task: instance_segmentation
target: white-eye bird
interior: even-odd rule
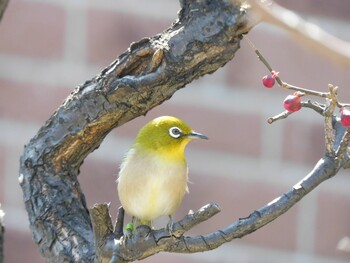
[[[171,222],[171,217],[179,207],[188,188],[187,186],[188,178],[188,169],[184,153],[186,145],[193,139],[208,139],[208,137],[202,134],[193,131],[191,127],[181,120],[177,118],[169,116],[163,116],[155,119],[146,124],[139,132],[134,142],[129,150],[126,154],[120,168],[118,183],[118,192],[120,201],[126,213],[132,216],[134,224],[145,224],[151,226],[153,220],[161,216],[168,215]]]

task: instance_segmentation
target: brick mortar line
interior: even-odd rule
[[[224,246],[212,251],[204,253],[189,255],[188,256],[189,259],[197,260],[201,262],[215,262],[228,263],[232,262],[232,257],[242,260],[238,262],[250,262],[250,259],[256,259],[258,258],[263,259],[263,262],[282,262],[287,260],[289,262],[302,263],[300,262],[325,263],[346,263],[349,261],[343,260],[339,260],[331,258],[322,257],[315,255],[305,254],[299,251],[290,251],[278,249],[270,248],[249,244],[245,244],[239,241],[234,241]],[[308,259],[308,261],[300,261],[300,259]]]
[[[4,221],[7,231],[11,229],[25,233],[30,233],[29,226],[28,216],[24,208],[20,208],[12,206],[10,206],[3,202],[2,207],[2,208],[5,213]]]
[[[180,8],[178,1],[153,0],[144,4],[138,0],[120,1],[109,0],[99,1],[71,1],[51,0],[50,3],[59,6],[66,8],[77,7],[82,8],[86,8],[105,11],[113,11],[126,13],[138,15],[146,17],[154,18],[169,19],[176,19],[176,14]],[[322,26],[327,27],[340,24],[345,29],[348,27],[348,20],[344,18],[345,19],[338,19],[335,17],[331,17],[316,15],[311,14],[313,13],[297,13],[306,18],[308,21],[316,23]],[[47,0],[30,0],[27,2],[40,3],[47,3]],[[339,37],[342,37],[342,33],[344,30],[339,30]]]
[[[261,118],[261,132],[260,136],[261,146],[260,148],[262,149],[261,155],[268,159],[274,159],[277,164],[281,163],[282,159],[283,151],[283,142],[284,122],[283,122],[278,125],[271,125],[267,124],[266,119],[267,118]]]
[[[51,0],[50,3],[61,7],[68,8],[77,7],[85,9],[107,11],[112,11],[124,13],[128,14],[139,15],[144,17],[160,19],[169,19],[170,22],[177,17],[177,13],[180,8],[178,1],[174,1],[154,0],[150,2],[136,0],[120,1],[107,0],[101,1],[71,1]],[[42,3],[48,3],[44,0],[31,0],[31,2]]]
[[[318,198],[319,191],[314,191],[314,193],[310,194],[307,198],[303,199],[300,203],[298,207],[297,227],[297,248],[302,252],[308,254],[314,254],[315,245],[316,231],[317,231],[316,227],[315,222],[317,222]]]
[[[0,54],[0,68],[2,69],[0,72],[0,78],[18,82],[38,84],[39,85],[46,85],[49,87],[66,86],[72,89],[76,86],[93,77],[103,69],[96,66],[90,66],[85,63],[76,63],[76,61],[56,60],[35,58],[29,59],[25,57],[21,57],[16,55],[12,55]]]
[[[79,64],[86,64],[87,58],[87,44],[86,44],[88,40],[87,35],[87,13],[86,9],[78,8],[66,8],[66,23],[65,27],[64,50],[64,61],[71,61],[75,63],[79,62]]]
[[[214,110],[235,113],[254,114],[258,114],[263,118],[267,120],[270,117],[283,111],[282,102],[287,93],[277,90],[273,94],[263,89],[255,88],[246,88],[241,85],[239,89],[232,88],[222,80],[227,68],[218,72],[217,76],[213,75],[207,76],[202,80],[190,84],[187,88],[176,93],[173,99],[166,103],[173,105],[196,106]],[[12,81],[42,85],[46,85],[50,88],[57,88],[57,86],[67,87],[67,97],[69,94],[69,90],[73,90],[78,85],[94,76],[101,69],[81,63],[82,64],[69,63],[66,61],[52,62],[42,59],[38,59],[30,61],[23,58],[0,55],[0,67],[4,69],[0,73],[0,78]],[[316,115],[304,114],[295,113],[292,117],[295,120],[306,120],[310,123],[318,123],[322,120]],[[27,70],[34,67],[36,74]],[[266,120],[266,126],[274,130],[273,125],[268,125]],[[15,70],[18,74],[10,74]],[[193,97],[199,98],[193,101]]]
[[[23,202],[22,194],[18,186],[18,181],[19,161],[19,157],[18,153],[23,149],[19,145],[16,147],[6,147],[6,156],[4,166],[4,185],[0,187],[4,189],[4,203],[8,205],[11,204],[15,205]]]

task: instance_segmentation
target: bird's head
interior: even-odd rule
[[[178,159],[184,158],[184,151],[187,143],[193,139],[208,139],[208,137],[202,134],[196,132],[192,130],[192,128],[183,121],[177,118],[169,116],[161,116],[151,121],[144,126],[140,131],[135,141],[134,147],[147,151],[151,151],[159,154],[167,159]]]

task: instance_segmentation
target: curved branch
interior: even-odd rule
[[[213,72],[231,60],[238,49],[242,33],[246,33],[249,29],[246,22],[246,10],[238,3],[233,4],[228,1],[183,1],[178,20],[169,28],[159,35],[133,43],[127,51],[97,76],[77,88],[56,111],[26,146],[20,162],[20,172],[19,181],[23,191],[24,200],[34,238],[46,260],[52,262],[91,262],[96,258],[96,252],[91,221],[84,197],[77,179],[79,168],[86,156],[99,146],[103,139],[112,129],[125,123],[138,116],[146,114],[149,110],[167,100],[179,89],[199,77]]]
[[[240,219],[225,228],[209,234],[190,237],[181,235],[197,224],[210,218],[220,211],[216,205],[209,205],[205,206],[193,214],[188,215],[174,225],[176,235],[171,235],[166,228],[152,231],[149,227],[145,226],[138,227],[133,237],[124,242],[123,239],[115,240],[114,246],[108,245],[109,255],[113,254],[111,261],[106,261],[99,259],[103,262],[117,263],[122,262],[129,262],[146,258],[160,252],[191,253],[202,252],[212,250],[236,238],[240,238],[255,231],[269,223],[287,211],[321,183],[337,174],[340,167],[335,159],[328,156],[324,156],[307,176],[295,185],[288,191],[266,205],[255,211],[245,218]]]
[[[110,263],[135,261],[148,257],[156,253],[162,252],[191,253],[202,252],[214,249],[236,238],[240,238],[255,231],[269,223],[287,211],[322,182],[336,175],[341,168],[347,168],[349,157],[348,153],[350,136],[349,129],[344,127],[333,115],[334,107],[330,106],[325,110],[317,104],[315,105],[308,102],[304,105],[309,105],[313,110],[316,105],[316,111],[322,110],[325,118],[325,142],[329,145],[324,156],[307,176],[282,195],[261,208],[255,211],[245,218],[242,218],[223,229],[204,236],[186,237],[182,235],[195,225],[213,216],[219,211],[218,209],[212,210],[216,206],[208,205],[195,213],[187,215],[184,219],[179,222],[175,223],[175,231],[170,233],[165,229],[153,231],[147,227],[138,228],[132,239],[125,242],[123,238],[115,239],[114,245],[105,246],[109,248],[109,254],[113,255]],[[330,85],[330,92],[333,98],[330,104],[336,105],[336,89]],[[332,129],[332,138],[327,138],[327,130],[329,134]]]
[[[209,219],[221,211],[216,204],[208,204],[195,212],[191,212],[181,220],[174,223],[171,234],[167,228],[156,230],[151,230],[147,225],[142,225],[137,227],[134,234],[131,239],[125,239],[125,237],[117,239],[111,240],[109,233],[105,237],[101,237],[101,240],[109,240],[109,244],[101,248],[105,252],[103,256],[99,258],[99,262],[107,262],[111,263],[122,262],[129,262],[146,258],[160,252],[169,251],[169,246],[174,246],[178,241],[183,239],[183,234],[195,226]],[[109,214],[105,212],[105,217],[104,221],[111,221]],[[96,209],[100,206],[104,207],[106,205],[103,204],[91,209]],[[171,251],[174,252],[183,252],[181,251]]]
[[[336,174],[339,169],[332,158],[324,157],[317,164],[314,168],[303,180],[298,183],[290,190],[282,195],[261,208],[255,211],[246,218],[242,218],[225,228],[205,236],[195,237],[194,238],[190,237],[185,238],[184,243],[186,243],[186,250],[192,252],[190,253],[205,251],[214,249],[219,246],[236,238],[240,238],[262,227],[275,219],[287,211],[301,199],[322,182],[330,178]]]

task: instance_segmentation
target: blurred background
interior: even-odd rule
[[[241,48],[231,62],[213,74],[197,80],[175,94],[171,100],[109,134],[99,149],[91,154],[84,163],[79,179],[89,205],[110,201],[113,218],[119,205],[115,184],[121,159],[139,130],[146,122],[160,115],[174,115],[186,121],[197,131],[209,135],[210,141],[197,141],[190,144],[186,152],[190,174],[190,191],[174,218],[181,219],[190,209],[195,210],[213,201],[221,206],[222,212],[210,220],[193,229],[188,235],[203,234],[220,229],[241,217],[245,217],[289,189],[306,175],[324,154],[323,119],[311,110],[304,109],[285,120],[269,125],[266,119],[283,111],[283,100],[289,93],[277,87],[267,89],[261,85],[261,78],[268,72],[245,41],[241,41]],[[0,202],[6,214],[5,262],[44,262],[32,240],[18,182],[19,159],[24,146],[76,86],[93,77],[128,48],[130,43],[161,32],[175,20],[180,6],[176,0],[127,1],[117,0],[50,0],[11,0],[0,26]],[[340,240],[350,235],[350,171],[341,171],[337,176],[324,183],[284,215],[262,229],[210,252],[190,255],[160,254],[145,260],[145,262],[202,262],[271,263],[275,262],[296,263],[350,262],[350,253],[337,248]],[[339,97],[341,101],[350,103],[350,69],[342,67],[302,46],[286,32],[269,24],[260,24],[249,33],[249,37],[287,83],[326,92],[328,82],[339,86]],[[305,18],[342,39],[350,41],[350,6],[348,0],[297,0],[293,1],[279,0],[281,4],[297,12]]]

